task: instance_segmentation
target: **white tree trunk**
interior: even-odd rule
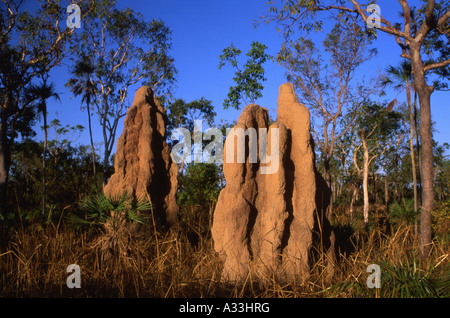
[[[354,216],[354,204],[356,200],[357,196],[358,188],[357,186],[354,186],[351,200],[350,205],[350,211],[349,211],[351,219],[353,220]]]
[[[364,156],[363,177],[363,190],[364,208],[363,210],[364,222],[366,230],[368,229],[369,217],[369,202],[368,185],[369,163],[369,153],[364,130],[361,134],[363,144],[364,152]]]

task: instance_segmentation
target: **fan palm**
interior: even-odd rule
[[[382,81],[383,86],[393,86],[395,90],[399,91],[406,89],[408,108],[410,123],[410,148],[412,167],[414,194],[414,212],[418,212],[418,203],[417,182],[415,158],[413,142],[415,133],[417,139],[417,128],[415,119],[417,95],[415,93],[414,112],[411,97],[411,83],[413,80],[411,62],[407,60],[403,60],[398,67],[390,66],[386,69],[387,74]],[[419,150],[418,138],[417,141],[417,147]]]
[[[48,142],[47,115],[47,103],[48,99],[52,98],[56,100],[60,100],[59,96],[55,89],[54,83],[47,83],[48,75],[42,77],[42,83],[38,85],[32,84],[27,90],[28,98],[37,101],[37,105],[36,103],[38,113],[42,113],[44,124],[44,139],[43,162],[43,189],[42,212],[43,216],[45,215],[46,197],[46,158]]]
[[[93,169],[93,175],[95,176],[96,172],[95,163],[95,151],[94,147],[92,134],[91,113],[91,103],[95,95],[96,91],[96,87],[94,82],[92,76],[95,70],[95,67],[84,59],[82,59],[76,63],[72,74],[74,78],[69,79],[68,85],[75,96],[82,96],[82,105],[85,104],[88,116],[89,130],[91,148]]]

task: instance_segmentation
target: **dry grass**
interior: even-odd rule
[[[312,266],[311,277],[305,282],[284,282],[271,275],[257,282],[250,275],[242,283],[234,285],[220,282],[220,260],[213,250],[209,235],[199,237],[194,246],[183,231],[155,232],[152,225],[143,225],[136,236],[130,226],[123,226],[117,231],[95,232],[69,229],[60,224],[50,224],[45,227],[35,224],[8,232],[0,251],[0,296],[7,297],[284,297],[379,297],[381,291],[366,288],[367,270],[369,264],[406,262],[419,254],[413,226],[401,225],[387,233],[375,227],[369,234],[350,226],[345,218],[337,220],[336,231],[345,232],[345,242],[340,242],[339,260],[332,278],[326,277],[324,269],[326,261],[323,257]],[[421,266],[420,270],[438,277],[449,274],[449,245],[438,238],[433,241],[432,253],[429,263]],[[78,264],[81,269],[81,289],[69,289],[66,285],[67,274],[66,269],[69,264]],[[192,228],[200,228],[200,225],[188,225]]]

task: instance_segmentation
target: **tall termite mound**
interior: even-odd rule
[[[153,212],[159,222],[165,225],[172,225],[177,223],[178,207],[175,196],[178,184],[177,180],[178,166],[171,159],[169,146],[165,143],[167,117],[164,109],[154,95],[150,87],[144,86],[136,91],[132,106],[128,109],[122,134],[118,139],[114,165],[115,171],[104,189],[104,193],[111,196],[121,195],[126,191],[135,198],[150,198],[153,208]]]
[[[333,236],[324,212],[329,203],[330,191],[315,167],[314,146],[310,131],[310,113],[304,105],[299,103],[291,83],[280,85],[278,103],[278,121],[269,126],[268,110],[253,104],[245,107],[232,132],[240,130],[244,132],[244,141],[234,134],[228,134],[224,149],[224,160],[223,169],[227,186],[221,191],[214,213],[212,232],[214,247],[223,260],[222,278],[227,281],[237,281],[245,278],[252,267],[259,277],[275,274],[291,279],[306,279],[309,275],[310,266],[317,251],[325,251],[331,261],[333,257]],[[240,147],[244,149],[244,160],[238,160]],[[260,151],[266,141],[266,151]],[[227,156],[228,151],[233,151],[232,155]],[[329,266],[329,274],[333,268]]]

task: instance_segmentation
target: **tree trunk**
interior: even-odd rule
[[[329,162],[330,164],[330,159],[328,156],[324,156],[324,163],[326,183],[330,189],[332,195],[331,196],[329,205],[327,209],[327,216],[328,220],[332,221],[333,201],[333,190],[335,189],[332,189],[332,178],[330,168]]]
[[[414,144],[414,117],[411,96],[409,80],[406,81],[407,96],[408,108],[410,120],[410,150],[411,162],[413,182],[414,205],[414,212],[417,213],[418,209],[418,201],[417,184],[416,165],[415,161]],[[415,237],[417,237],[417,219],[414,220]]]
[[[105,148],[103,163],[103,188],[105,187],[108,181],[108,169],[109,165],[108,164],[109,153]]]
[[[7,146],[3,144],[0,144],[0,212],[2,216],[6,218],[6,197],[8,177],[9,166],[7,163],[8,158],[7,157]]]
[[[414,144],[414,119],[412,106],[411,95],[409,80],[407,80],[406,83],[407,101],[410,120],[410,151],[412,170],[413,182],[414,204],[414,212],[416,212],[417,214],[418,209],[418,205],[417,184],[416,167],[415,160],[414,147],[413,142]]]
[[[352,221],[354,218],[354,204],[356,200],[357,196],[357,193],[358,187],[355,185],[353,189],[350,205],[350,209],[349,211],[351,219]]]
[[[418,126],[417,113],[417,101],[418,95],[417,97],[417,92],[415,92],[414,97],[414,118],[413,116],[414,122],[414,132],[416,139],[416,144],[418,163],[418,168],[419,166],[417,177],[417,183],[418,199],[421,203],[421,192],[422,194],[421,185],[421,171],[420,173],[421,165],[421,155],[420,146]]]
[[[104,146],[104,150],[103,167],[102,166],[103,172],[103,186],[102,188],[104,189],[108,181],[108,162],[110,154],[109,148],[107,131],[106,124],[106,117],[102,118],[101,119],[101,124],[103,131]]]
[[[378,183],[377,185],[378,178],[377,174],[374,174],[373,177],[374,193],[374,205],[377,206],[378,202]]]
[[[90,110],[90,106],[88,103],[87,105],[88,121],[89,127],[90,141],[91,145],[92,161],[93,167],[93,171],[94,181],[95,179],[96,172],[95,161],[95,151],[93,142],[92,131],[91,119]]]
[[[46,161],[47,143],[48,139],[47,122],[47,118],[46,107],[45,105],[43,109],[44,129],[44,139],[43,160],[43,173],[42,177],[43,187],[42,208],[42,213],[43,217],[45,216],[46,198]]]
[[[422,206],[420,222],[420,229],[421,253],[424,260],[428,258],[431,247],[432,232],[431,223],[431,212],[433,208],[434,202],[433,157],[431,122],[431,109],[430,104],[431,95],[434,89],[428,86],[425,79],[424,65],[420,56],[420,46],[413,42],[410,50],[412,54],[411,58],[412,68],[414,76],[414,86],[419,98],[420,110],[420,134],[422,147],[421,160],[422,198]]]
[[[369,165],[369,153],[366,139],[365,130],[363,129],[361,133],[361,135],[364,151],[364,155],[363,176],[363,195],[364,205],[363,212],[365,229],[368,230],[369,222],[369,198],[368,187]]]
[[[384,187],[385,200],[386,212],[389,213],[389,189],[388,178],[387,173],[384,179]]]
[[[430,99],[430,93],[422,95],[426,96],[421,97],[419,92],[421,120],[420,128],[422,147],[422,167],[421,171],[422,183],[422,206],[420,230],[421,240],[421,248],[423,259],[427,258],[431,248],[431,240],[432,236],[431,227],[431,213],[434,203],[434,189],[433,166],[433,156],[432,141],[431,122]]]
[[[7,138],[7,117],[5,108],[0,109],[0,213],[5,219],[7,214],[6,210],[7,206],[6,202],[7,198],[7,186],[9,174],[10,160],[10,155],[9,146]]]
[[[333,189],[332,195],[332,199],[333,203],[336,201],[336,197],[338,197],[338,187],[336,181],[337,180],[333,180],[333,185],[332,189]]]

